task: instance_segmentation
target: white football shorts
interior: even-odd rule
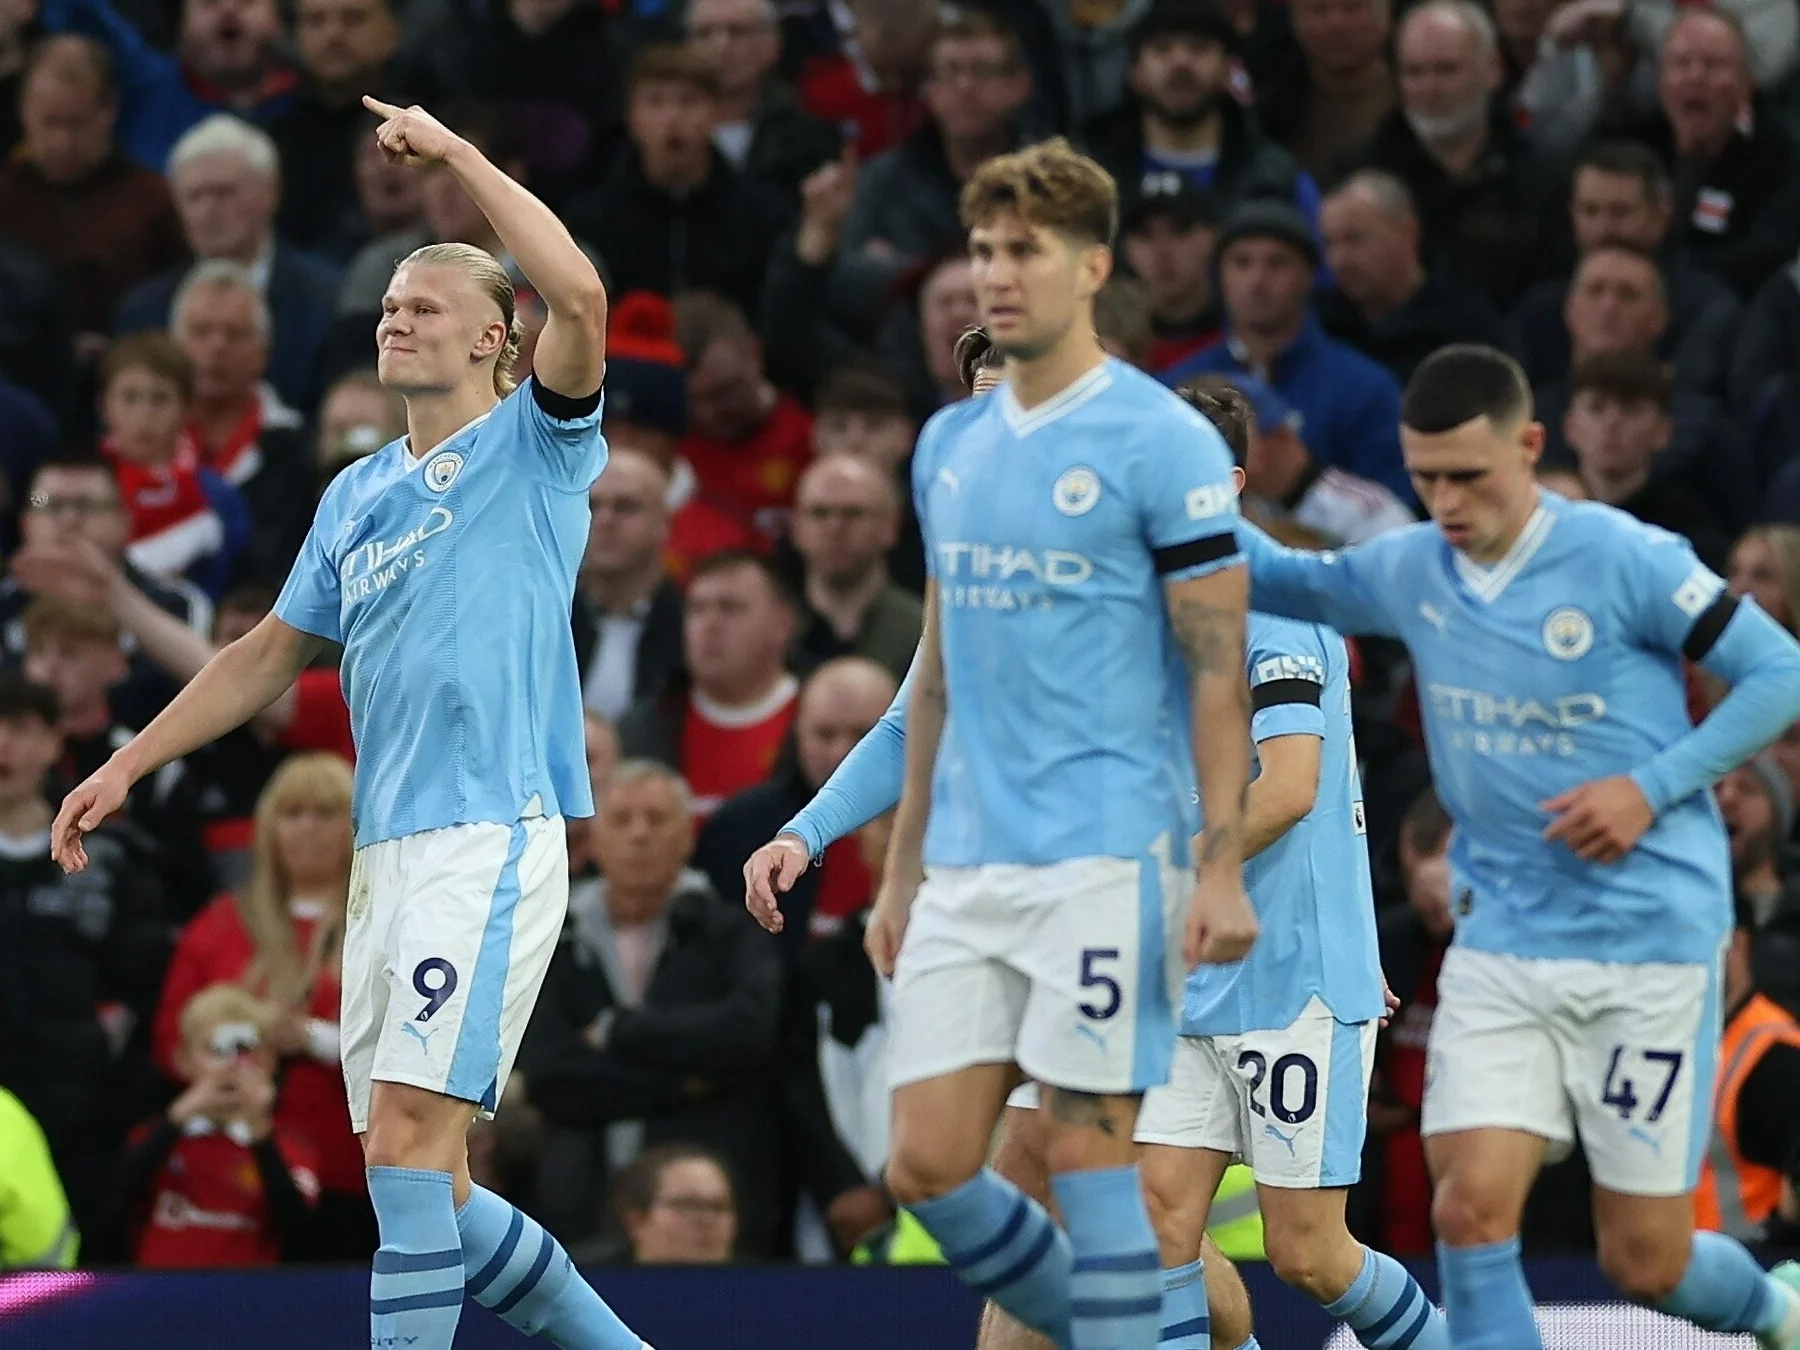
[[[1535,1134],[1551,1141],[1550,1160],[1564,1158],[1579,1135],[1596,1185],[1628,1195],[1677,1196],[1695,1188],[1709,1129],[1721,1016],[1719,964],[1619,964],[1577,959],[1534,959],[1453,947],[1444,959],[1429,1040],[1421,1128],[1425,1136],[1493,1126]]]
[[[563,925],[569,897],[565,826],[561,817],[534,814],[514,824],[464,824],[364,846],[353,856],[344,944],[341,1022],[342,1060],[353,1127],[359,1134],[367,1128],[371,1081],[403,1083],[471,1102],[491,1118],[511,1070]]]

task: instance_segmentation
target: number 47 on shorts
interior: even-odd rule
[[[1660,1119],[1676,1084],[1684,1059],[1683,1052],[1675,1050],[1644,1050],[1633,1052],[1622,1044],[1613,1046],[1603,1087],[1602,1104],[1615,1108],[1621,1120],[1631,1121],[1639,1106],[1649,1097],[1648,1109],[1641,1119],[1646,1123],[1654,1123]],[[1641,1060],[1648,1072],[1643,1080],[1645,1097],[1640,1097],[1637,1082],[1627,1073],[1633,1058]]]

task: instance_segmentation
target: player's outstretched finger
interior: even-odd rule
[[[362,100],[363,106],[371,112],[386,119],[391,119],[400,115],[404,110],[394,105],[387,104],[368,95],[363,95]]]

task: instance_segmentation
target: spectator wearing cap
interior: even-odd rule
[[[1172,172],[1144,174],[1136,192],[1127,197],[1121,219],[1121,248],[1126,265],[1142,281],[1148,293],[1154,335],[1147,361],[1151,371],[1165,371],[1218,339],[1222,318],[1212,287],[1212,261],[1218,222],[1212,199],[1187,176]]]
[[[1594,144],[1579,155],[1571,182],[1569,217],[1578,256],[1605,243],[1622,242],[1656,256],[1661,265],[1669,322],[1655,349],[1676,368],[1681,384],[1721,395],[1741,308],[1733,291],[1715,275],[1695,267],[1670,241],[1673,198],[1668,172],[1655,152],[1640,143],[1619,141]],[[1528,291],[1509,319],[1522,365],[1533,382],[1551,379],[1568,368],[1571,353],[1562,315],[1573,274],[1538,284]]]
[[[633,59],[626,81],[626,125],[629,142],[600,186],[570,202],[565,216],[578,235],[591,241],[608,263],[613,285],[620,290],[648,290],[668,297],[695,287],[717,291],[751,314],[759,304],[764,270],[786,220],[786,208],[775,193],[743,177],[715,147],[712,137],[717,120],[716,77],[700,55],[682,45],[645,46]]]
[[[1280,395],[1255,375],[1195,376],[1195,383],[1233,388],[1248,400],[1252,413],[1248,450],[1244,461],[1245,491],[1255,515],[1266,522],[1295,524],[1323,538],[1333,546],[1353,546],[1393,528],[1413,523],[1416,517],[1389,489],[1378,482],[1321,464],[1305,444],[1303,417]]]
[[[1025,143],[1019,115],[1031,93],[1031,77],[1016,33],[985,14],[971,10],[941,25],[930,47],[922,93],[927,116],[903,143],[869,161],[857,174],[851,206],[842,228],[837,300],[865,320],[874,320],[897,275],[961,244],[967,234],[958,212],[961,189],[982,162]]]
[[[841,141],[837,128],[805,111],[795,90],[778,76],[782,42],[775,0],[690,0],[684,17],[687,40],[714,73],[717,89],[717,116],[712,143],[735,169],[777,190],[797,204],[800,184],[809,173],[838,156]]]
[[[1252,374],[1267,382],[1302,415],[1312,453],[1324,464],[1381,482],[1407,503],[1413,499],[1398,443],[1400,388],[1392,374],[1353,348],[1326,335],[1308,305],[1320,260],[1316,241],[1304,217],[1289,202],[1258,199],[1240,206],[1222,227],[1215,252],[1219,291],[1226,317],[1226,337],[1165,373],[1164,380],[1172,385],[1194,373]]]
[[[1503,101],[1496,97],[1502,70],[1493,18],[1472,0],[1426,0],[1405,15],[1397,40],[1401,104],[1384,118],[1367,146],[1352,154],[1346,167],[1381,167],[1408,184],[1421,222],[1425,263],[1480,291],[1496,308],[1507,309],[1542,272],[1546,247],[1556,238],[1555,193],[1562,176],[1560,168],[1536,151],[1513,123]]]
[[[1773,270],[1792,261],[1800,241],[1800,157],[1753,81],[1745,34],[1735,18],[1709,6],[1682,7],[1667,33],[1661,49],[1658,82],[1659,111],[1647,121],[1625,128],[1631,139],[1644,141],[1662,155],[1677,186],[1674,198],[1674,237],[1696,265],[1716,273],[1747,299]]]
[[[1241,201],[1267,196],[1291,199],[1310,222],[1318,218],[1319,188],[1290,155],[1262,132],[1253,114],[1232,96],[1233,60],[1241,45],[1238,30],[1212,0],[1154,0],[1132,31],[1127,102],[1087,129],[1089,151],[1121,183],[1133,183],[1147,174],[1178,174],[1211,193],[1221,214],[1227,214]]]
[[[1697,497],[1692,484],[1675,475],[1659,472],[1659,460],[1671,444],[1673,383],[1665,366],[1644,352],[1620,351],[1597,354],[1575,365],[1568,383],[1570,394],[1560,430],[1574,457],[1589,498],[1618,508],[1640,520],[1686,537],[1707,566],[1723,570],[1730,541],[1703,497]]]
[[[106,49],[88,39],[68,36],[45,39],[33,49],[19,100],[23,134],[17,156],[0,168],[0,233],[35,252],[59,269],[68,289],[71,324],[79,334],[101,335],[109,331],[114,308],[131,285],[183,261],[187,251],[169,190],[160,175],[133,162],[115,147],[114,137],[119,97]]]
[[[1396,87],[1389,56],[1393,6],[1390,0],[1290,0],[1288,7],[1295,39],[1302,53],[1305,77],[1290,88],[1259,90],[1259,105],[1265,127],[1315,178],[1324,175],[1344,153],[1366,142],[1396,102]]]

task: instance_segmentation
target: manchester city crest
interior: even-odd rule
[[[1576,607],[1561,607],[1551,612],[1544,621],[1542,636],[1545,649],[1551,656],[1567,661],[1574,661],[1585,655],[1592,648],[1594,637],[1593,623],[1585,612]]]
[[[464,462],[460,453],[453,451],[443,451],[432,457],[423,468],[424,480],[428,489],[436,493],[443,493],[453,484],[459,474]]]
[[[1073,517],[1085,514],[1098,503],[1101,489],[1097,475],[1088,467],[1075,467],[1066,471],[1057,478],[1053,486],[1052,498],[1055,508],[1064,515]]]

